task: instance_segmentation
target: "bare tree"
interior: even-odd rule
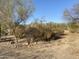
[[[68,25],[67,23],[67,27],[70,31],[71,28],[70,28],[73,23],[73,25],[77,24],[79,27],[79,4],[75,4],[77,5],[74,5],[72,9],[68,10],[69,9],[65,9],[64,14],[64,18],[66,22],[67,20]]]
[[[0,19],[1,25],[1,29],[4,28],[10,29],[14,30],[14,34],[13,32],[14,36],[16,34],[16,30],[19,29],[18,26],[18,25],[23,24],[24,24],[24,23],[28,18],[29,17],[31,16],[34,9],[34,7],[32,1],[33,0],[0,0]],[[17,41],[18,43],[18,40]]]
[[[72,9],[68,10],[67,8],[64,12],[64,18],[70,22],[76,23],[79,22],[79,4],[75,4],[77,5],[74,5]]]

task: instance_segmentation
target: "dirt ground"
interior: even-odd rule
[[[65,35],[64,34],[63,38],[60,39],[55,41],[51,41],[50,43],[46,43],[40,42],[36,45],[34,44],[33,46],[29,47],[25,46],[27,45],[20,46],[20,47],[16,49],[14,46],[15,45],[12,45],[8,42],[6,42],[0,43],[0,59],[79,59],[79,34],[73,33],[75,34],[70,34],[72,33]]]

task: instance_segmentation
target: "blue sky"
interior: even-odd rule
[[[51,22],[51,21],[59,23],[63,22],[63,12],[66,8],[70,9],[73,5],[79,2],[79,0],[33,0],[33,2],[35,6],[35,10],[33,14],[33,19],[31,20],[32,22],[34,18],[39,18],[44,17],[45,18],[47,22]]]

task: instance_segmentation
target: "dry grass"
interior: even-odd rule
[[[34,45],[30,47],[24,46],[17,48],[19,49],[14,48],[14,46],[7,42],[1,43],[0,44],[0,59],[79,59],[79,34],[73,33],[75,34],[70,33],[70,34],[63,36],[65,37],[59,40],[53,41],[52,41],[49,43],[39,42],[36,46],[34,43]]]

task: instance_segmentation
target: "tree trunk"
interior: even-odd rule
[[[0,39],[1,37],[1,23],[0,25]]]
[[[15,41],[15,47],[18,48],[18,38],[16,38]]]

